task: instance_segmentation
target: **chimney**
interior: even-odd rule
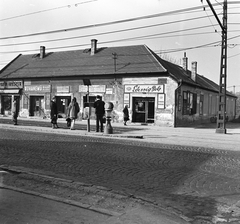
[[[92,39],[91,42],[91,55],[94,55],[96,53],[97,49],[97,40],[96,39]]]
[[[183,64],[183,68],[186,72],[188,69],[188,59],[186,55],[186,52],[184,52]]]
[[[191,78],[194,82],[196,82],[197,74],[197,62],[195,61],[193,62],[192,63]]]
[[[40,59],[43,59],[45,56],[45,47],[44,46],[40,46]]]

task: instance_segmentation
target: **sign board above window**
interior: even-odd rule
[[[104,85],[90,85],[89,87],[89,91],[90,93],[94,93],[94,92],[98,93],[103,92],[104,94],[106,90],[106,86]],[[86,94],[87,90],[88,87],[84,85],[79,85],[79,92],[85,92]]]
[[[26,91],[33,92],[51,92],[51,85],[28,85],[30,86],[25,86],[24,90]]]
[[[70,88],[68,87],[70,86],[57,86],[57,92],[60,92],[69,93]]]
[[[164,86],[162,85],[125,85],[125,93],[164,93]]]
[[[22,89],[23,87],[23,82],[21,81],[3,81],[5,82],[0,82],[0,89],[5,89],[3,88],[12,89],[17,89],[15,88]]]

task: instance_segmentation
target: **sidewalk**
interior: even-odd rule
[[[240,123],[227,123],[226,127],[227,131],[227,134],[220,134],[216,133],[216,124],[210,124],[206,126],[198,126],[197,128],[189,127],[176,128],[170,127],[163,127],[151,125],[145,125],[130,123],[126,126],[121,123],[112,123],[113,134],[96,133],[95,130],[95,121],[91,121],[91,128],[90,132],[87,132],[87,121],[76,121],[76,130],[70,130],[66,127],[66,123],[65,119],[59,119],[58,122],[60,128],[56,129],[51,128],[50,120],[48,119],[19,118],[19,125],[16,126],[12,125],[10,118],[0,117],[0,128],[6,128],[31,131],[49,132],[52,133],[72,135],[83,135],[101,138],[114,138],[131,139],[131,141],[139,141],[153,143],[169,144],[174,145],[201,147],[236,151],[240,150]],[[7,124],[2,121],[7,121]]]

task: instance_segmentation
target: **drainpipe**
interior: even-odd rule
[[[174,122],[174,128],[176,128],[177,127],[176,122],[177,118],[178,104],[178,90],[181,88],[182,84],[182,79],[180,79],[179,82],[179,84],[175,91],[175,107]]]

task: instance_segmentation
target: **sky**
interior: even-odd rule
[[[90,43],[91,39],[97,39],[99,47],[127,46],[132,45],[146,45],[162,57],[175,63],[181,65],[185,51],[189,60],[188,68],[191,69],[191,62],[197,61],[197,69],[199,74],[204,76],[219,84],[221,53],[221,28],[208,5],[207,0],[101,0],[7,0],[0,0],[0,69],[20,54],[31,54],[38,53],[41,46],[46,46],[46,52],[53,52],[71,50],[79,50],[90,48]],[[240,1],[232,1],[228,0],[228,22],[227,75],[227,90],[240,93]],[[223,1],[215,0],[210,1],[221,23],[222,21]]]

